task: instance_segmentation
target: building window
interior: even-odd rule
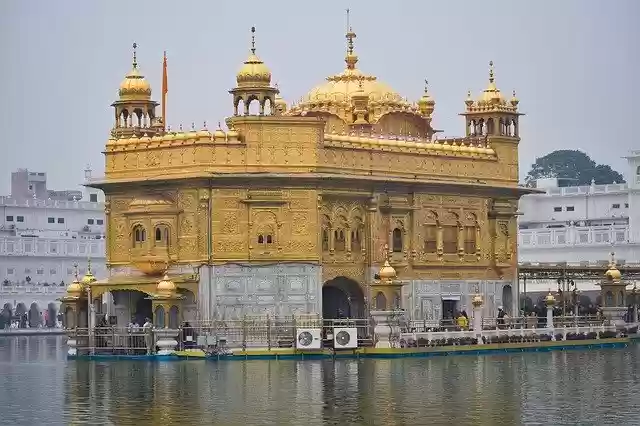
[[[44,269],[42,268],[38,268],[36,273],[38,274],[36,275],[44,275]]]
[[[17,222],[23,223],[24,221],[24,216],[17,216],[16,219]]]
[[[72,268],[67,268],[67,275],[73,275],[74,273],[74,269]]]
[[[58,224],[63,224],[65,223],[65,219],[63,218],[58,218],[57,221]]]
[[[14,273],[14,268],[8,268],[7,271],[7,275],[13,275]]]
[[[620,208],[620,204],[618,203],[614,203],[616,204],[612,204],[612,209],[618,209]]]
[[[351,231],[351,251],[353,252],[362,250],[361,249],[361,234],[360,229],[356,229],[356,230]]]
[[[12,222],[14,221],[14,217],[12,216],[6,216],[6,221],[8,222]]]
[[[322,232],[322,250],[325,251],[329,251],[329,234],[327,229],[323,229]]]
[[[169,238],[170,236],[168,227],[164,225],[160,225],[155,228],[155,245],[158,246],[168,246],[169,244]]]
[[[25,268],[24,273],[27,274],[31,274],[31,269],[27,268]]]
[[[567,206],[566,209],[567,212],[571,212],[575,211],[575,207],[573,206]]]
[[[88,225],[93,225],[94,223],[94,219],[88,219],[87,222]]]
[[[56,269],[50,269],[50,275],[56,275],[57,272]]]
[[[344,251],[345,249],[345,235],[344,230],[341,229],[339,230],[334,231],[334,247],[335,251]]]
[[[562,207],[554,207],[553,210],[555,212],[560,212],[562,211]]]
[[[465,231],[464,240],[464,249],[465,253],[470,254],[475,254],[477,250],[476,237],[476,226],[465,226],[464,231]]]
[[[625,203],[624,206],[625,208],[629,208],[629,203]]]
[[[403,251],[403,239],[402,230],[399,228],[395,228],[392,233],[392,248],[393,252],[399,253]]]
[[[425,225],[425,253],[437,253],[437,225]]]
[[[103,219],[97,219],[96,222],[97,225],[103,225],[104,222]]]
[[[444,253],[452,254],[457,253],[458,249],[458,225],[447,225],[443,227],[443,249]]]
[[[140,225],[138,225],[134,227],[133,236],[133,244],[134,248],[138,248],[142,247],[146,239],[146,232],[144,228]]]
[[[89,197],[89,201],[92,202],[96,202],[98,201],[97,196],[97,194],[90,194]]]
[[[273,238],[271,234],[265,234],[267,235],[259,234],[258,237],[258,244],[265,246],[271,245],[273,242]]]
[[[54,224],[55,222],[55,218],[53,217],[48,217],[48,223],[50,224]]]

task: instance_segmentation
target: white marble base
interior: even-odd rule
[[[624,317],[629,310],[625,307],[603,307],[602,310],[604,317],[610,321],[612,325],[619,327],[627,324],[624,319]]]
[[[404,311],[371,311],[370,314],[374,320],[375,324],[374,330],[375,344],[375,348],[388,348],[395,347],[396,342],[399,341],[400,331],[400,327],[392,322],[390,323],[391,320],[404,314]]]
[[[170,329],[166,328],[164,329],[155,329],[154,333],[156,337],[156,345],[159,349],[157,355],[169,355],[173,353],[178,345],[177,338],[180,330],[174,329]]]

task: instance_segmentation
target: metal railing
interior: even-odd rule
[[[511,329],[525,329],[546,328],[546,316],[529,316],[525,317],[489,318],[482,318],[482,329],[486,331],[490,330]],[[410,332],[443,332],[454,331],[473,330],[473,321],[470,317],[466,327],[461,327],[455,319],[433,320],[413,320],[408,322],[408,327],[402,329],[403,331]],[[553,322],[556,327],[594,327],[603,325],[608,326],[610,321],[595,316],[553,316]]]

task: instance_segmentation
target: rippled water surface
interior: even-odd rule
[[[62,425],[71,424],[118,425],[209,424],[220,425],[500,425],[538,424],[551,425],[640,425],[639,346],[599,351],[539,353],[497,356],[465,356],[421,359],[317,361],[185,362],[94,362],[65,360],[63,337],[0,337],[0,423],[12,425]]]

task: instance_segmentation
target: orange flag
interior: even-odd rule
[[[167,64],[166,50],[164,53],[163,64],[162,88],[162,115],[163,123],[166,130],[166,122],[167,124],[166,115],[166,96],[168,92]]]

